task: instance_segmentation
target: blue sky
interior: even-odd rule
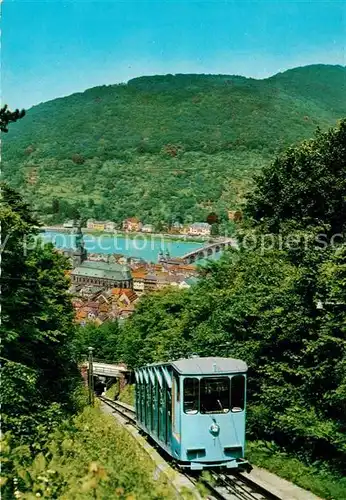
[[[205,2],[194,0],[174,0],[148,1],[144,0],[72,1],[48,0],[44,1],[4,0],[2,7],[2,102],[14,107],[25,107],[98,85],[122,82],[140,75],[175,73],[213,73],[236,74],[262,78],[292,67],[315,63],[346,64],[346,1],[329,0],[291,1],[244,0],[234,1],[217,0]]]

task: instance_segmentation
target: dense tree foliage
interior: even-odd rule
[[[3,432],[12,431],[17,438],[33,439],[40,423],[48,428],[67,411],[73,409],[73,393],[79,381],[73,346],[74,331],[72,306],[68,291],[68,281],[64,273],[67,267],[67,260],[55,252],[51,245],[34,245],[37,223],[33,217],[29,206],[23,202],[18,194],[6,185],[2,185],[1,190],[2,197],[0,211],[2,234],[1,292],[1,338],[2,384],[1,399]]]
[[[344,310],[339,314],[344,318],[342,322],[333,304],[320,311],[317,306],[319,297],[328,304],[330,295],[330,281],[325,279],[333,259],[319,264],[317,273],[308,266],[295,266],[285,252],[269,251],[263,256],[259,250],[227,257],[210,266],[206,277],[190,291],[165,293],[146,298],[125,328],[120,356],[133,365],[140,365],[152,361],[172,359],[193,354],[240,357],[249,363],[249,436],[271,440],[315,460],[327,457],[337,463],[346,457],[345,418],[346,385],[345,318]],[[332,264],[334,276],[345,270]]]
[[[25,202],[10,188],[4,185],[0,216],[2,227],[2,397],[3,429],[29,441],[41,428],[49,430],[75,402],[71,396],[78,382],[75,362],[90,345],[100,348],[96,356],[125,361],[131,366],[193,354],[233,356],[246,360],[249,366],[249,437],[273,441],[311,463],[325,461],[336,470],[346,473],[346,244],[341,235],[328,246],[316,244],[322,231],[330,236],[345,229],[345,208],[346,128],[343,120],[337,129],[317,133],[315,139],[289,149],[263,170],[247,203],[248,219],[238,234],[241,247],[203,269],[200,282],[189,290],[168,290],[145,297],[123,328],[113,325],[75,331],[64,271],[67,262],[48,246],[26,251],[36,233],[37,222]],[[28,114],[28,126],[14,123],[15,137],[4,144],[6,178],[23,188],[27,199],[37,198],[38,205],[56,221],[77,214],[120,220],[132,214],[161,225],[162,221],[203,219],[212,212],[223,213],[230,203],[239,203],[255,169],[264,166],[271,153],[299,138],[307,138],[318,123],[322,129],[345,113],[345,68],[316,66],[294,70],[263,81],[250,80],[239,77],[184,75],[135,79],[126,85],[97,88],[33,108]],[[292,232],[300,239],[292,245]],[[272,245],[262,245],[265,237]]]
[[[324,134],[319,133],[314,143],[304,143],[278,158],[258,181],[254,196],[249,200],[248,211],[256,216],[254,200],[266,200],[261,206],[261,219],[238,233],[240,249],[230,251],[218,262],[211,263],[201,271],[201,281],[191,289],[182,291],[167,290],[143,298],[134,314],[120,332],[114,350],[114,355],[133,366],[159,360],[167,360],[196,353],[203,356],[212,355],[240,357],[249,364],[248,432],[250,437],[272,441],[310,462],[328,461],[329,465],[345,473],[346,450],[346,243],[339,239],[326,246],[316,244],[319,226],[337,228],[333,225],[346,193],[344,181],[345,163],[345,136],[343,122],[339,127]],[[299,212],[280,212],[280,207],[286,201],[282,191],[286,185],[296,186],[297,199],[302,209],[315,206],[315,189],[305,190],[294,167],[287,171],[287,159],[292,153],[308,166],[314,162],[316,176],[305,180],[312,185],[323,185],[327,209],[316,215],[312,208],[308,225]],[[272,221],[274,203],[279,203],[274,224],[267,224]],[[270,236],[271,248],[263,245],[263,235]],[[281,230],[277,233],[265,234],[268,227]],[[296,231],[294,240],[289,240],[291,228]],[[325,175],[329,179],[334,176],[334,182],[324,183]],[[250,237],[254,238],[250,249],[248,243]],[[282,183],[284,172],[286,183]]]
[[[105,322],[97,328],[90,324],[83,327],[81,326],[77,328],[75,339],[75,348],[81,360],[86,358],[89,347],[93,347],[96,356],[106,362],[116,362],[117,358],[116,351],[119,338],[119,327],[117,322]]]
[[[266,224],[266,228],[271,232],[278,232],[285,223],[294,221],[298,227],[303,228],[324,224],[331,235],[345,231],[346,215],[346,177],[345,173],[346,155],[346,120],[342,120],[337,130],[332,129],[327,133],[318,132],[315,139],[289,149],[272,163],[264,168],[257,180],[256,188],[250,196],[247,207],[248,214],[255,220]]]
[[[227,209],[239,208],[251,183],[252,175],[268,162],[272,154],[296,141],[311,137],[318,124],[323,130],[346,114],[345,94],[346,68],[339,66],[316,65],[293,70],[262,80],[223,75],[172,75],[136,78],[125,85],[102,86],[36,106],[29,110],[25,121],[13,125],[10,138],[5,137],[3,148],[3,169],[5,176],[13,185],[22,189],[27,199],[41,210],[47,222],[59,222],[72,216],[78,206],[85,217],[110,218],[119,222],[129,216],[138,216],[145,222],[159,224],[161,220],[204,220],[212,210],[224,216]]]
[[[12,112],[9,110],[7,105],[4,105],[0,110],[0,131],[3,132],[7,133],[8,131],[8,127],[9,123],[11,123],[15,122],[21,118],[25,116],[25,110],[21,110],[21,111],[17,109],[16,110]]]

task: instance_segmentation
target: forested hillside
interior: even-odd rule
[[[296,463],[284,476],[328,500],[346,498],[346,408],[346,248],[345,239],[346,221],[346,119],[339,126],[285,151],[266,168],[255,182],[255,188],[246,203],[246,219],[235,233],[240,249],[227,252],[220,260],[202,268],[199,283],[187,290],[166,290],[144,296],[122,329],[111,324],[88,330],[83,344],[79,335],[78,340],[81,350],[92,344],[100,357],[125,361],[130,367],[197,354],[201,356],[229,356],[245,360],[249,364],[247,436],[249,440],[261,440],[253,447],[259,450],[266,441],[266,455],[273,462],[289,455],[303,462],[303,467]],[[305,477],[308,470],[310,478]]]
[[[102,414],[98,405],[94,408],[86,408],[87,400],[77,362],[85,357],[80,348],[81,343],[76,334],[68,280],[65,273],[68,263],[67,259],[55,252],[52,245],[32,245],[37,233],[37,223],[30,206],[24,203],[20,195],[5,183],[1,183],[0,223],[2,232],[0,356],[1,394],[0,398],[2,423],[0,441],[1,453],[0,497],[6,500],[40,498],[92,499],[97,498],[145,498],[150,499],[173,498],[173,493],[160,474],[153,476],[154,466],[140,447],[126,431],[117,426],[113,418]],[[24,113],[9,110],[5,106],[0,109],[0,131],[7,133],[9,124],[24,117]]]
[[[73,215],[77,205],[83,215],[120,221],[125,217],[135,215],[147,222],[166,221],[179,218],[184,220],[203,219],[212,208],[222,213],[228,208],[236,208],[241,204],[253,176],[274,154],[296,141],[310,137],[318,126],[325,129],[346,114],[346,67],[316,65],[287,71],[263,80],[250,79],[239,76],[215,75],[171,75],[135,78],[126,84],[98,87],[39,105],[29,109],[25,120],[13,124],[10,136],[5,138],[3,146],[3,169],[5,177],[45,214],[46,219],[57,222]]]

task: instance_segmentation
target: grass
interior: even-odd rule
[[[124,387],[123,391],[121,391],[119,397],[119,401],[134,406],[135,404],[135,385],[131,385],[129,384]]]
[[[120,389],[119,387],[120,385],[118,380],[116,383],[111,385],[107,390],[105,393],[105,396],[113,400],[115,400],[119,395]]]
[[[116,384],[111,385],[107,391],[105,392],[106,397],[113,399],[117,399],[121,402],[134,406],[135,404],[135,385],[128,384],[124,387],[122,391],[120,391],[119,384],[119,382],[114,383]]]
[[[252,464],[265,469],[305,489],[326,500],[346,500],[346,478],[325,469],[320,465],[308,465],[297,458],[289,455],[281,451],[276,447],[270,444],[259,441],[253,441],[247,443],[246,457]]]
[[[159,475],[155,465],[141,447],[126,430],[116,423],[113,417],[102,413],[99,407],[91,408],[89,407],[62,428],[56,431],[48,443],[44,453],[39,453],[34,459],[19,448],[12,449],[8,444],[1,449],[13,463],[13,477],[6,478],[8,483],[17,484],[14,497],[29,499],[37,497],[46,498],[58,498],[64,500],[107,499],[118,498],[132,500],[170,499],[175,497],[165,478]],[[6,495],[3,498],[14,498]]]

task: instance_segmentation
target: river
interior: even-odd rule
[[[84,234],[84,241],[85,247],[89,253],[112,254],[121,254],[125,256],[141,258],[148,262],[157,262],[160,249],[164,252],[168,251],[171,257],[181,257],[187,253],[203,246],[205,244],[198,242],[184,241],[153,237],[149,235],[141,235],[129,237],[103,234],[99,236],[91,234]],[[53,243],[57,248],[62,249],[72,248],[74,244],[74,240],[72,234],[48,231],[41,235],[45,241]]]

